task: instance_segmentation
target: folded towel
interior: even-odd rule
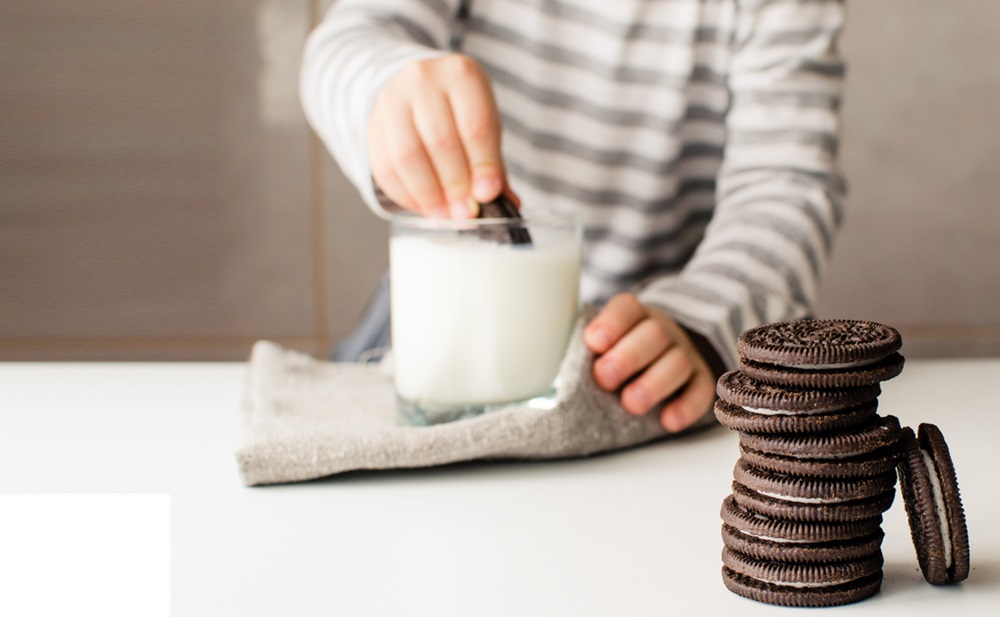
[[[252,350],[237,456],[243,481],[250,485],[304,481],[352,470],[425,467],[481,459],[536,459],[576,457],[638,445],[667,435],[654,412],[637,418],[621,409],[617,396],[598,387],[591,378],[592,355],[583,343],[582,329],[597,311],[589,306],[578,321],[560,369],[559,385],[552,409],[513,405],[469,419],[425,427],[404,426],[397,423],[395,396],[391,375],[377,365],[325,362],[266,341],[259,341]]]

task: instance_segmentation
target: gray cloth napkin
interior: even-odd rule
[[[469,419],[426,427],[401,426],[397,421],[392,377],[378,365],[325,362],[262,340],[252,350],[236,458],[245,484],[250,485],[303,481],[353,470],[425,467],[481,459],[536,459],[576,457],[641,444],[666,435],[655,414],[635,417],[622,410],[615,394],[600,389],[591,378],[592,355],[582,341],[582,328],[597,311],[588,306],[578,321],[561,368],[554,407],[547,409],[515,405]]]

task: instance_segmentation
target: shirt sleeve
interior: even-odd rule
[[[391,77],[410,63],[447,54],[460,0],[338,0],[307,39],[300,77],[300,97],[307,119],[347,177],[358,189],[367,205],[382,217],[395,206],[386,200],[380,200],[372,180],[367,150],[367,126],[376,95]]]
[[[742,0],[738,4],[727,84],[731,98],[726,120],[727,140],[717,183],[715,213],[694,256],[679,274],[654,280],[638,293],[641,299],[671,314],[686,328],[706,337],[729,369],[738,366],[737,339],[742,330],[765,323],[809,316],[835,235],[841,224],[844,183],[837,167],[838,121],[844,66],[836,44],[844,22],[843,2],[832,0]]]

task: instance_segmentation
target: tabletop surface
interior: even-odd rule
[[[740,616],[797,612],[748,601],[727,591],[721,581],[719,504],[730,491],[733,465],[738,457],[737,435],[722,428],[609,455],[555,462],[490,462],[421,470],[353,473],[303,484],[248,488],[240,484],[234,457],[236,424],[246,366],[241,364],[78,364],[0,363],[0,494],[171,494],[173,615],[622,615],[715,614],[738,609]],[[884,518],[885,581],[877,597],[836,610],[846,613],[980,615],[1000,607],[1000,500],[997,481],[1000,404],[992,389],[1000,380],[1000,360],[909,361],[901,377],[884,384],[879,411],[899,417],[904,425],[937,423],[948,441],[960,481],[970,534],[972,574],[959,586],[933,587],[922,580],[899,496]]]

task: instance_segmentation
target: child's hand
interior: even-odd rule
[[[677,432],[690,426],[710,410],[715,394],[715,377],[682,328],[662,312],[644,305],[632,294],[623,293],[613,297],[603,309],[588,325],[584,332],[584,342],[598,357],[592,366],[595,382],[604,390],[615,391],[628,381],[620,394],[621,405],[629,412],[638,415],[646,413],[671,396],[660,412],[660,422],[668,431]]]
[[[500,119],[487,76],[478,63],[463,54],[453,55],[415,62],[402,69],[389,81],[376,98],[368,128],[368,155],[375,184],[396,204],[426,216],[462,218],[475,217],[477,205],[469,200],[482,203],[495,199],[505,187],[506,181],[500,150]]]

